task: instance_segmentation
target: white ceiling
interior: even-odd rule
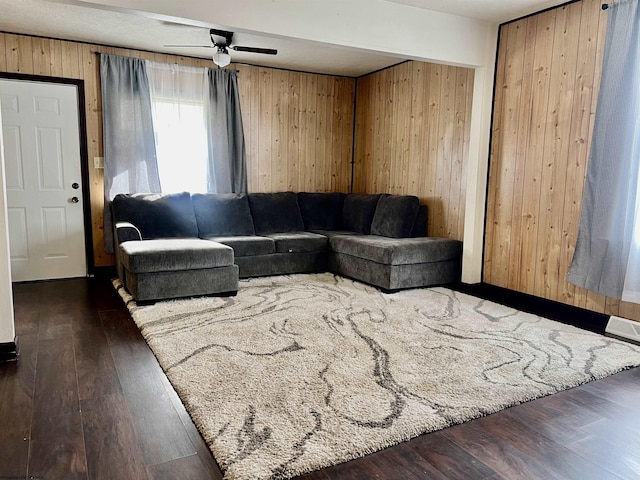
[[[167,22],[151,18],[147,15],[139,15],[78,5],[73,2],[34,0],[0,0],[0,31],[34,35],[152,51],[207,58],[213,53],[213,49],[201,48],[169,48],[162,45],[173,44],[206,45],[210,44],[208,29],[217,25],[198,25]],[[233,62],[356,77],[400,62],[405,59],[385,54],[275,37],[262,34],[235,33],[234,45],[274,48],[278,50],[278,55],[274,56],[231,51]],[[396,3],[499,23],[564,2],[556,0],[380,0],[391,3]]]

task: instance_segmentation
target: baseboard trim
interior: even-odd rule
[[[102,266],[100,267],[94,267],[93,272],[93,277],[101,279],[111,279],[117,277],[117,271],[115,266]]]
[[[484,283],[474,284],[465,284],[461,283],[454,286],[455,290],[504,305],[570,325],[604,335],[610,316],[559,302]]]
[[[0,343],[0,363],[11,362],[17,360],[19,355],[18,344],[18,340],[16,336],[12,342]]]

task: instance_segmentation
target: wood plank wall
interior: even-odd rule
[[[354,193],[383,193],[416,195],[429,208],[428,235],[463,239],[464,214],[466,191],[466,174],[474,71],[472,69],[411,61],[359,78],[357,83],[354,182]]]
[[[483,280],[487,283],[600,312],[640,320],[640,306],[605,297],[569,284],[566,279],[576,242],[583,190],[598,93],[607,16],[599,0],[583,0],[504,25],[500,29],[490,164]]]
[[[323,75],[309,74],[243,65],[234,65],[239,71],[239,84],[246,136],[249,190],[263,192],[289,190],[326,191],[348,191],[350,187],[355,79]],[[214,65],[209,60],[147,52],[6,33],[0,33],[0,72],[6,72],[84,80],[87,120],[86,118],[94,263],[95,267],[113,265],[113,257],[103,251],[103,170],[93,168],[93,158],[103,156],[102,121],[98,52],[201,67]]]

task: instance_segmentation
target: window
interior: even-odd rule
[[[147,66],[151,95],[153,123],[161,188],[163,193],[176,193],[186,191],[193,193],[207,193],[208,158],[207,111],[205,100],[207,96],[205,70],[171,64],[148,62]]]

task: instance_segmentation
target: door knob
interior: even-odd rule
[[[79,188],[79,184],[76,182],[75,181],[72,185],[72,188],[77,190]]]
[[[71,203],[78,203],[79,201],[78,197],[75,197],[75,196],[71,198]]]

